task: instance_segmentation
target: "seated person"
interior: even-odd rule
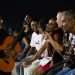
[[[62,60],[62,56],[61,54],[63,50],[63,48],[60,41],[58,40],[58,36],[59,35],[58,32],[60,33],[60,30],[56,30],[55,32],[52,33],[57,35],[53,35],[51,33],[50,34],[48,32],[44,32],[45,36],[44,36],[46,41],[44,43],[38,52],[34,56],[32,56],[32,59],[28,60],[25,62],[25,65],[26,65],[34,61],[34,60],[38,59],[42,53],[45,51],[45,49],[48,47],[48,44],[50,44],[55,49],[53,50],[54,52],[52,52],[57,54],[53,54],[53,56],[54,56],[53,59],[54,61],[53,62],[54,62],[54,64],[60,61],[60,60]],[[32,73],[32,70],[34,70],[36,67],[39,67],[37,66],[34,68],[31,67],[31,64],[30,67],[29,67],[30,69],[29,70]],[[56,28],[56,24],[53,24],[53,29]],[[59,59],[56,61],[56,59],[54,57],[58,58],[59,57]],[[51,38],[54,37],[54,38]],[[57,56],[59,56],[57,57]],[[32,75],[34,75],[32,74]],[[52,27],[52,26],[51,26]],[[52,29],[52,28],[51,28]],[[57,36],[57,37],[56,37]],[[55,56],[54,55],[55,55]],[[54,59],[55,59],[55,60]],[[27,67],[28,68],[28,67]],[[30,67],[31,67],[31,68]],[[30,70],[31,70],[31,71]],[[30,74],[31,75],[31,74]]]

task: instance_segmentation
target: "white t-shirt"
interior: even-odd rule
[[[45,42],[44,38],[43,40],[43,35],[42,34],[38,34],[35,32],[33,32],[32,35],[30,45],[31,47],[35,47],[37,51],[38,51]]]
[[[37,34],[38,33],[34,32],[32,34],[30,45],[31,47],[35,47],[35,37],[37,37]]]
[[[46,40],[43,38],[43,34],[38,34],[35,32],[33,32],[32,35],[30,45],[31,47],[35,47],[38,52],[40,49],[44,44]],[[43,57],[46,56],[44,57],[48,56],[47,50],[45,50],[42,54],[41,56]]]

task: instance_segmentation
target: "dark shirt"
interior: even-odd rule
[[[22,31],[18,36],[17,40],[20,41],[24,38],[22,37],[26,37],[27,41],[28,39],[30,43],[31,36],[31,32],[28,32],[26,33]]]
[[[53,59],[54,63],[58,63],[62,61],[63,59],[63,58],[59,53],[55,51],[53,55]]]
[[[52,49],[53,54],[51,55],[53,55],[53,59],[54,63],[58,63],[62,61],[63,59],[62,55],[60,55],[56,50],[55,51],[53,47],[50,47],[50,52]],[[63,42],[63,37],[64,33],[62,29],[60,29],[60,28],[52,32],[52,35],[53,39],[55,38],[53,36],[56,34],[58,34],[58,41],[56,41],[60,44],[64,43]],[[61,54],[62,54],[62,53],[61,52]]]
[[[21,32],[18,37],[17,40],[18,41],[19,41],[22,51],[21,50],[20,55],[19,53],[16,59],[16,61],[20,61],[25,57],[27,53],[29,48],[27,47],[26,46],[24,42],[21,40],[25,37],[27,40],[29,44],[30,42],[31,36],[31,32],[26,32],[28,33],[22,32]]]

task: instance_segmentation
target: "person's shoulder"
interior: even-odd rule
[[[36,36],[37,34],[38,33],[34,32],[33,31],[32,36]]]

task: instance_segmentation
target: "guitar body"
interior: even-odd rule
[[[2,52],[4,51],[5,54],[4,55],[7,55],[3,57],[0,57],[0,71],[3,71],[3,72],[11,72],[15,64],[15,59],[16,59],[17,54],[21,51],[21,47],[20,47],[20,44],[18,42],[14,44],[14,42],[15,40],[13,36],[6,36],[5,39],[4,39],[2,44],[0,44],[0,52],[2,51]],[[13,45],[14,44],[14,47],[13,48],[11,48]],[[2,50],[3,50],[3,51]],[[1,53],[0,53],[1,54]]]
[[[7,72],[11,72],[13,68],[15,63],[14,58],[11,57],[11,56],[7,58],[6,56],[2,57],[4,58],[0,57],[0,71]],[[2,44],[0,44],[0,51],[4,52],[2,51],[3,49],[5,53],[7,47],[10,45],[12,45],[12,44],[14,40],[15,39],[11,36],[6,36],[6,38],[4,39]],[[11,51],[10,49],[9,51]],[[0,54],[1,54],[1,53],[0,52]]]
[[[11,72],[13,68],[15,63],[14,64],[14,60],[10,59],[5,59],[7,60],[3,59],[5,60],[1,59],[0,60],[0,71],[7,72]]]

